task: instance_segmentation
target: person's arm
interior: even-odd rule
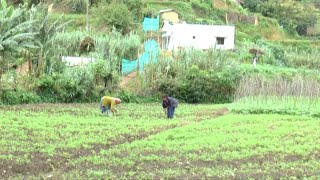
[[[162,104],[163,108],[166,108],[166,105],[165,101],[162,101]]]
[[[111,102],[110,109],[114,116],[116,112],[117,112],[115,108],[116,104],[116,103],[113,99]]]

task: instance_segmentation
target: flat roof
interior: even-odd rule
[[[172,11],[177,12],[176,10],[170,9],[166,9],[164,10],[160,10],[159,13],[168,12]]]

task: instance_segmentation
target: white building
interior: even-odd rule
[[[68,66],[84,66],[89,64],[95,61],[95,59],[94,58],[86,57],[74,57],[66,56],[62,56],[62,61]]]
[[[165,21],[162,30],[162,50],[176,50],[180,48],[192,48],[205,50],[210,48],[223,49],[227,50],[230,49],[234,49],[234,41],[235,27],[231,25],[212,25],[192,24],[188,24],[184,23],[180,24],[171,24]]]

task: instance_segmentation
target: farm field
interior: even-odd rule
[[[259,179],[300,178],[315,179],[320,178],[320,119],[307,116],[267,114],[236,114],[228,111],[228,105],[199,105],[181,104],[176,110],[175,118],[171,120],[166,119],[159,102],[151,104],[122,104],[119,108],[119,115],[112,118],[100,115],[97,104],[47,104],[4,106],[0,106],[0,179],[113,179],[159,179],[163,178],[184,179],[246,179],[250,178]]]

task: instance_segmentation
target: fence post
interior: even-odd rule
[[[226,24],[228,24],[228,14],[226,12],[225,19]]]
[[[254,25],[257,26],[259,25],[258,17],[256,13],[254,16],[255,22],[254,20]]]

